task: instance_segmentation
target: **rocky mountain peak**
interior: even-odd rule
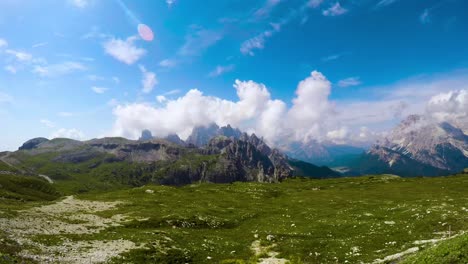
[[[437,123],[420,116],[412,115],[401,122],[385,139],[369,150],[368,154],[376,156],[390,167],[397,166],[397,161],[407,158],[425,165],[451,172],[457,172],[468,166],[468,136],[459,128],[447,122]],[[395,159],[396,154],[401,158]],[[407,168],[409,171],[413,168]]]
[[[143,130],[139,139],[141,141],[147,141],[153,139],[153,137],[151,131],[147,129],[146,129],[144,130]]]
[[[35,148],[42,143],[49,141],[47,138],[44,138],[41,137],[37,138],[31,139],[27,141],[20,147],[19,146],[19,150],[30,150]]]

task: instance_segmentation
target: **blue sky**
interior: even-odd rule
[[[0,150],[13,150],[28,138],[63,136],[85,139],[103,136],[123,136],[134,138],[145,127],[160,135],[175,133],[185,136],[192,127],[210,122],[231,123],[245,130],[261,134],[272,142],[293,132],[295,140],[326,139],[355,140],[364,131],[385,132],[405,115],[427,111],[426,102],[438,94],[466,88],[468,61],[468,2],[460,0],[344,0],[340,1],[318,0],[230,0],[222,1],[156,0],[152,1],[106,0],[46,0],[42,1],[2,0],[0,4],[0,115],[2,122]],[[147,25],[154,31],[154,41],[147,42],[138,37],[137,26],[140,22]],[[297,120],[279,125],[274,121],[285,118]],[[217,116],[207,111],[224,112]],[[253,82],[242,82],[233,87],[236,80]],[[371,134],[365,134],[365,138],[371,140]],[[320,75],[310,74],[316,70]],[[203,93],[197,95],[188,91]]]

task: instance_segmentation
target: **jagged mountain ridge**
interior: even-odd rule
[[[400,123],[385,139],[372,147],[363,157],[359,165],[362,172],[370,172],[391,171],[396,172],[402,175],[412,176],[423,175],[439,175],[461,171],[468,166],[468,137],[462,130],[447,122],[433,122],[422,116],[412,115]]]
[[[10,154],[8,158],[10,162],[32,173],[48,175],[55,180],[67,179],[84,175],[96,177],[105,181],[110,180],[137,186],[153,182],[161,184],[180,185],[201,182],[226,183],[237,181],[277,182],[297,174],[296,167],[290,165],[287,156],[275,149],[271,149],[267,144],[254,135],[248,135],[244,133],[238,138],[222,136],[213,137],[204,147],[177,144],[164,139],[138,140],[130,140],[123,138],[105,138],[86,141],[80,141],[68,139],[34,139],[27,142],[17,151]],[[336,177],[340,175],[330,170],[314,170],[314,165],[310,164],[312,169],[307,171],[308,175],[300,175],[320,178],[329,177]]]

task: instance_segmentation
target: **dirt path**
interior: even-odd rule
[[[71,241],[63,235],[76,234],[81,235],[98,233],[112,226],[117,226],[128,219],[125,215],[116,214],[109,218],[104,218],[95,213],[116,209],[114,208],[122,202],[101,202],[82,200],[77,199],[71,195],[61,201],[51,204],[20,211],[17,217],[11,218],[0,218],[0,229],[5,231],[10,238],[18,242],[23,247],[22,256],[34,259],[40,262],[57,263],[100,263],[108,261],[111,258],[137,247],[132,241],[120,239],[118,240],[99,240]],[[43,242],[36,239],[36,235],[52,235],[54,239],[63,241],[58,244],[48,245]]]

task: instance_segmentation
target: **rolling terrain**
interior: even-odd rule
[[[402,178],[391,175],[380,175],[349,178],[315,180],[308,178],[291,178],[279,183],[239,182],[228,184],[192,184],[179,187],[164,186],[151,184],[132,188],[128,186],[105,191],[96,190],[85,193],[71,193],[66,185],[48,183],[45,179],[1,174],[0,225],[0,262],[55,263],[319,263],[390,263],[403,260],[407,263],[427,263],[425,259],[449,259],[454,263],[463,263],[468,254],[465,247],[468,227],[468,195],[468,177],[466,173],[445,177],[419,178]]]

